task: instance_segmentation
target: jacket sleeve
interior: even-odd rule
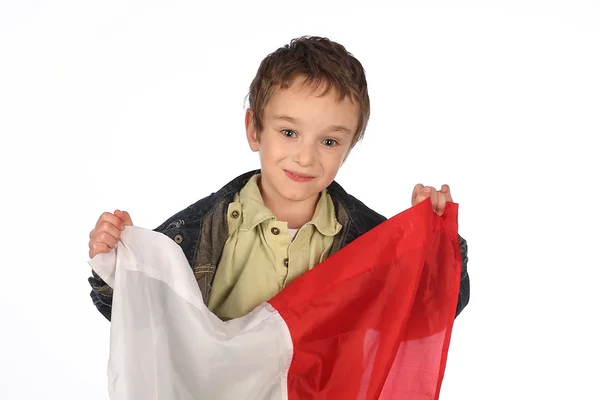
[[[461,273],[459,296],[457,304],[456,317],[462,312],[469,302],[470,298],[470,279],[468,273],[467,267],[468,259],[468,248],[466,240],[459,235],[459,246],[462,260]]]
[[[92,300],[94,305],[97,309],[107,320],[111,321],[111,316],[113,292],[112,288],[107,284],[92,270],[92,276],[88,278],[88,282],[92,289],[90,293]]]

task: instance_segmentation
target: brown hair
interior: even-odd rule
[[[249,106],[253,111],[253,122],[259,135],[264,128],[262,120],[265,107],[274,90],[278,87],[284,89],[289,87],[292,80],[298,76],[306,76],[305,84],[309,84],[315,89],[326,83],[322,95],[326,95],[333,87],[339,94],[339,101],[344,100],[348,95],[359,106],[360,112],[358,128],[353,137],[352,147],[363,137],[370,114],[370,103],[364,69],[359,61],[341,45],[326,38],[311,36],[304,36],[294,39],[289,43],[270,54],[262,61],[250,86],[249,96]]]

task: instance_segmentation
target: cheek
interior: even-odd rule
[[[261,147],[260,151],[262,160],[270,160],[272,161],[281,158],[282,151],[282,147],[276,143],[276,140],[269,135],[265,135],[264,139],[261,142]]]
[[[326,170],[328,175],[335,175],[341,166],[345,155],[345,153],[339,152],[340,153],[327,154],[322,157],[322,167]]]

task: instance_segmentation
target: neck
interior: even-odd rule
[[[288,223],[288,227],[292,229],[298,229],[308,222],[313,218],[320,193],[308,199],[300,201],[292,201],[281,197],[273,190],[266,190],[259,180],[259,186],[264,204],[273,214],[278,221],[283,221]]]

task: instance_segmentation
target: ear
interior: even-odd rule
[[[247,138],[251,150],[255,152],[258,151],[260,146],[256,128],[253,119],[253,112],[251,109],[247,109],[245,117],[245,123]]]

